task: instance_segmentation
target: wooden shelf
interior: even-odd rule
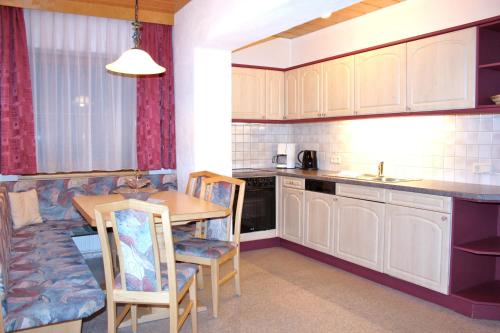
[[[454,248],[460,250],[471,253],[481,255],[487,255],[500,256],[500,237],[491,237],[489,238],[483,239],[459,245],[455,245]]]
[[[490,63],[479,65],[478,67],[481,69],[490,69],[500,71],[500,62],[492,62],[494,63]]]
[[[489,304],[493,304],[497,305],[500,304],[500,281],[494,280],[471,287],[453,294],[457,297],[470,301],[474,303]]]

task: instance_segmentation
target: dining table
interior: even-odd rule
[[[171,225],[182,225],[194,221],[225,217],[232,213],[229,208],[222,206],[176,191],[160,191],[151,194],[147,200],[149,202],[165,205],[169,207]],[[72,201],[74,206],[91,227],[96,227],[95,212],[95,207],[101,204],[111,203],[126,199],[122,194],[108,194],[106,195],[82,195],[73,197]],[[168,308],[165,306],[141,306],[138,310],[138,323],[146,322],[168,318],[169,316]],[[131,319],[123,321],[120,327],[126,327],[131,325]],[[198,302],[198,312],[207,310],[206,306]],[[107,226],[111,227],[110,219],[104,216]],[[161,248],[163,238],[158,235],[158,241]],[[161,219],[157,218],[156,222],[161,223]],[[157,233],[161,232],[161,228],[157,228]],[[163,256],[160,252],[160,261]]]

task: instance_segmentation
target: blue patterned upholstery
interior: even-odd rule
[[[84,318],[104,307],[105,297],[98,284],[71,238],[70,233],[74,227],[82,225],[83,221],[52,221],[24,227],[15,231],[12,240],[11,260],[9,267],[9,283],[7,293],[7,313],[4,319],[4,327],[7,332],[66,321]]]
[[[217,219],[211,219],[207,220],[206,233],[206,238],[210,240],[215,240],[228,241],[229,233],[229,229],[231,228],[232,220],[232,215],[226,216],[228,217]],[[226,207],[230,207],[232,203],[231,202],[233,187],[232,183],[222,182],[217,182],[212,184],[212,188],[210,201],[216,204]]]
[[[23,180],[0,183],[8,188],[8,192],[18,192],[36,189],[38,194],[40,211],[43,220],[59,220],[82,219],[82,217],[73,206],[72,201],[73,197],[79,195],[97,195],[108,194],[117,187],[125,186],[127,177],[117,176],[108,176],[106,177],[79,177],[59,179],[41,180]],[[177,186],[176,174],[159,174],[157,175],[149,175],[143,176],[151,181],[151,185],[160,190],[176,190]]]
[[[11,254],[11,241],[13,230],[10,216],[7,189],[0,185],[0,221],[4,221],[0,225],[0,302],[2,309],[3,316],[5,317],[7,312],[7,303],[6,299],[7,295],[6,289],[8,285],[8,263],[10,262]]]
[[[175,244],[175,249],[177,254],[184,255],[189,255],[201,257],[206,258],[218,258],[236,248],[234,244],[231,242],[215,240],[211,240],[199,238],[192,238],[187,240],[181,241]]]
[[[132,209],[126,209],[115,212],[116,225],[120,244],[120,249],[123,256],[123,266],[125,277],[126,290],[135,291],[154,291],[158,290],[155,270],[155,258],[153,250],[153,244],[150,226],[150,213],[148,213]]]
[[[177,290],[180,291],[191,278],[197,273],[198,269],[197,265],[190,264],[186,263],[176,263],[176,272]],[[167,267],[166,264],[162,263],[161,266],[161,280],[162,284],[161,288],[164,292],[169,290]],[[121,279],[119,273],[115,279],[115,287],[121,290]]]

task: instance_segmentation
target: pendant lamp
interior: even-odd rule
[[[107,70],[117,73],[131,75],[148,75],[159,74],[165,72],[165,68],[157,64],[147,52],[139,48],[140,36],[140,23],[138,20],[138,0],[135,0],[135,20],[132,24],[134,33],[133,34],[134,47],[126,51],[115,61],[105,66]]]

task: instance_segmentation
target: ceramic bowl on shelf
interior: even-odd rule
[[[132,189],[130,188],[119,188],[115,190],[112,192],[120,194],[126,199],[133,199],[142,200],[144,201],[148,199],[151,194],[158,192],[158,190],[153,188]]]
[[[493,102],[498,105],[500,105],[500,94],[498,94],[490,97]]]

